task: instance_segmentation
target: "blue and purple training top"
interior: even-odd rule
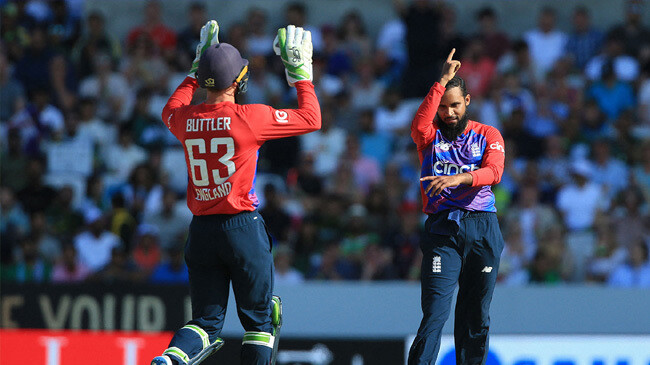
[[[430,176],[453,175],[466,172],[471,174],[473,178],[472,185],[460,185],[456,187],[444,189],[440,195],[429,197],[424,192],[430,181],[421,181],[421,193],[423,201],[423,211],[428,214],[433,214],[444,210],[457,209],[462,209],[470,211],[481,211],[496,212],[494,193],[490,187],[500,181],[504,168],[505,154],[503,137],[496,128],[469,120],[466,131],[453,141],[447,140],[436,126],[434,120],[445,88],[436,82],[420,106],[412,123],[411,130],[411,135],[417,146],[421,165],[421,177]]]

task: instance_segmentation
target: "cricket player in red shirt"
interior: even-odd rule
[[[163,121],[184,147],[189,177],[187,192],[187,204],[193,215],[185,251],[185,259],[188,266],[193,319],[176,332],[167,349],[152,361],[152,365],[198,364],[222,346],[223,342],[219,337],[223,324],[229,293],[229,286],[232,282],[239,318],[245,330],[241,352],[241,364],[268,364],[274,362],[278,339],[276,335],[281,321],[281,306],[278,297],[273,296],[273,262],[269,237],[262,218],[256,209],[258,204],[254,186],[259,147],[268,140],[298,135],[321,129],[320,107],[312,83],[312,51],[311,34],[299,27],[290,26],[279,29],[273,48],[282,58],[289,84],[297,89],[298,109],[277,109],[264,105],[240,105],[235,103],[235,94],[245,92],[248,78],[248,63],[232,45],[218,42],[218,23],[212,19],[203,27],[195,61],[189,74],[169,99],[162,113]],[[207,101],[198,105],[189,105],[197,87],[207,88]]]

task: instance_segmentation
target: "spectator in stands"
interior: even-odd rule
[[[167,258],[160,263],[154,270],[149,279],[150,282],[158,284],[187,284],[189,281],[189,273],[183,257],[183,245],[177,244],[166,250],[167,254],[166,253]]]
[[[169,189],[165,189],[162,200],[162,207],[160,211],[145,218],[145,222],[156,227],[159,233],[160,246],[166,251],[180,244],[179,237],[184,236],[191,219],[191,216],[181,203],[180,205],[177,193]]]
[[[29,47],[26,48],[21,59],[16,62],[14,71],[16,78],[21,82],[27,93],[31,93],[37,90],[44,90],[48,93],[51,89],[51,74],[50,63],[56,54],[47,41],[47,31],[44,26],[40,25],[35,27],[30,31],[29,38]]]
[[[646,239],[648,231],[646,225],[647,210],[646,205],[648,201],[642,194],[638,187],[631,186],[631,187],[623,191],[618,195],[617,204],[611,212],[611,218],[613,222],[612,232],[616,241],[621,244],[627,247],[630,243]]]
[[[355,185],[364,196],[367,194],[372,186],[380,182],[382,171],[381,167],[376,159],[370,156],[362,154],[359,138],[353,135],[347,137],[346,146],[346,150],[347,152],[344,158],[351,167]]]
[[[610,61],[603,66],[602,73],[602,79],[594,83],[587,91],[587,96],[595,100],[599,107],[605,115],[609,123],[613,123],[621,113],[634,107],[635,103],[634,91],[630,85],[622,81],[617,80],[614,70],[614,66]]]
[[[536,185],[528,184],[521,187],[518,198],[515,204],[509,208],[505,220],[507,226],[513,225],[518,228],[519,232],[525,260],[527,262],[531,260],[538,247],[543,235],[554,227],[557,227],[559,223],[558,217],[553,209],[545,204],[540,203],[540,193],[539,189]]]
[[[386,88],[385,84],[375,77],[375,66],[372,59],[364,59],[357,63],[355,68],[358,75],[357,80],[350,85],[351,101],[351,105],[354,110],[357,111],[376,108],[381,102],[382,97]]]
[[[35,89],[29,95],[30,101],[9,120],[8,128],[17,128],[20,132],[25,152],[30,156],[35,156],[41,153],[41,143],[49,140],[62,133],[65,127],[64,116],[58,108],[51,104],[50,92],[46,89]]]
[[[392,134],[386,131],[377,131],[375,126],[374,113],[370,108],[361,112],[359,116],[359,125],[360,129],[359,134],[359,139],[361,154],[377,161],[382,168],[386,166],[394,151],[394,139]]]
[[[157,50],[152,36],[146,33],[141,33],[127,49],[127,55],[123,59],[120,69],[123,74],[126,78],[130,87],[136,90],[145,87],[153,89],[162,88],[166,87],[170,71],[169,66],[171,63],[161,56]]]
[[[108,146],[116,143],[117,139],[117,126],[113,123],[108,123],[104,120],[98,117],[97,112],[97,100],[91,97],[87,97],[79,99],[78,108],[78,119],[79,124],[77,128],[77,132],[81,138],[87,139],[92,142],[95,153],[99,154],[103,153]]]
[[[291,2],[286,6],[285,14],[286,24],[292,24],[297,27],[301,27],[306,30],[310,31],[312,35],[312,41],[315,55],[322,51],[324,46],[322,36],[319,28],[313,25],[308,23],[308,11],[305,5],[300,2]],[[236,47],[240,50],[242,48]]]
[[[263,187],[264,195],[264,204],[260,212],[263,217],[269,231],[273,238],[272,243],[276,244],[279,242],[286,242],[289,237],[289,233],[291,226],[291,218],[282,205],[282,198],[280,193],[272,183],[268,183]]]
[[[123,192],[126,200],[130,207],[133,214],[139,221],[146,217],[154,215],[162,210],[162,204],[163,188],[153,167],[149,163],[145,162],[138,165],[133,169],[129,178],[128,184],[124,187]]]
[[[162,251],[158,242],[159,232],[155,226],[144,223],[137,227],[135,244],[132,250],[132,257],[135,264],[142,271],[146,273],[152,273],[155,268],[160,264],[162,257]]]
[[[130,30],[127,36],[126,43],[128,48],[136,47],[138,42],[142,40],[144,35],[153,42],[154,47],[160,52],[166,60],[173,61],[176,48],[177,40],[176,34],[174,30],[163,23],[162,12],[163,11],[161,2],[157,0],[148,0],[145,5],[144,10],[144,16],[143,23]]]
[[[81,23],[78,15],[71,12],[66,1],[64,0],[52,0],[49,4],[52,14],[49,24],[48,30],[50,42],[58,46],[58,51],[69,52],[80,37],[81,29]]]
[[[603,33],[599,30],[594,28],[591,23],[591,16],[587,7],[582,6],[578,6],[573,10],[572,21],[572,31],[568,36],[568,38],[565,51],[571,59],[574,66],[579,70],[583,70],[589,60],[596,56],[602,47],[603,39]]]
[[[18,259],[14,265],[9,267],[8,270],[3,270],[3,280],[12,281],[20,283],[31,282],[49,282],[52,274],[52,264],[42,258],[39,253],[37,243],[33,236],[29,235],[20,241],[20,249],[18,253]]]
[[[412,202],[403,202],[398,209],[399,219],[399,226],[397,230],[386,235],[385,243],[393,248],[393,260],[397,274],[400,279],[408,279],[409,277],[412,262],[416,259],[420,250],[420,243],[422,238],[420,213],[417,204]],[[381,224],[387,225],[386,219]]]
[[[523,40],[518,40],[513,43],[512,49],[503,55],[499,60],[497,64],[497,72],[502,75],[514,74],[519,81],[522,87],[530,89],[534,87],[538,81],[539,68],[534,59],[532,58],[529,45]]]
[[[50,228],[51,226],[52,233],[62,241],[69,241],[78,233],[84,222],[83,217],[73,206],[74,192],[72,186],[64,186],[59,190],[57,195],[50,208],[46,211],[47,223]]]
[[[482,38],[471,38],[460,58],[463,67],[459,71],[459,76],[465,80],[468,90],[472,90],[472,97],[479,100],[485,96],[491,86],[496,70],[495,61],[487,55]]]
[[[0,159],[0,185],[9,187],[14,191],[21,191],[28,183],[27,178],[24,173],[26,171],[28,163],[28,158],[23,151],[23,147],[19,130],[15,128],[12,128],[8,130],[6,149],[3,149]]]
[[[29,233],[30,227],[29,216],[25,213],[20,204],[16,199],[14,192],[9,187],[1,186],[0,189],[0,234],[1,238],[0,243],[4,257],[9,259],[13,258],[14,250],[18,245],[19,240]]]
[[[382,246],[375,242],[372,242],[364,248],[361,269],[360,280],[372,281],[395,280],[399,278],[397,270],[393,264],[393,259],[394,253],[390,248]]]
[[[647,44],[650,39],[650,29],[643,24],[644,4],[643,0],[627,0],[625,7],[625,18],[623,22],[612,29],[611,32],[620,37],[620,39],[624,40],[625,53],[633,57],[638,57],[642,45]]]
[[[300,136],[302,154],[314,156],[314,170],[317,175],[324,176],[332,174],[337,166],[339,160],[343,153],[345,148],[346,132],[341,128],[336,125],[336,112],[334,108],[323,106],[321,111],[322,115],[322,126],[320,130]]]
[[[600,139],[592,142],[592,151],[594,163],[591,172],[591,180],[599,184],[603,187],[605,193],[610,200],[615,198],[617,194],[628,187],[630,177],[629,170],[624,161],[612,156],[611,147],[612,142],[610,140]]]
[[[377,131],[404,135],[409,130],[412,119],[415,113],[413,106],[403,102],[403,96],[398,89],[389,87],[384,92],[381,105],[375,110],[375,127]]]
[[[200,30],[207,20],[207,12],[205,3],[198,1],[191,1],[187,8],[187,25],[178,33],[177,42],[177,63],[184,66],[185,69],[189,68],[195,56],[196,48],[200,40]]]
[[[538,161],[541,180],[545,188],[555,190],[559,189],[563,185],[569,183],[570,179],[570,166],[569,159],[566,152],[566,145],[563,139],[560,135],[552,135],[545,138],[544,143],[544,152]]]
[[[246,23],[247,29],[247,47],[246,52],[249,56],[257,56],[266,57],[272,54],[273,52],[272,46],[274,37],[273,33],[268,32],[267,25],[267,13],[260,8],[252,8],[248,10]]]
[[[498,276],[498,281],[509,286],[520,286],[525,285],[529,281],[528,266],[535,252],[528,252],[524,243],[522,232],[518,222],[514,221],[508,223],[504,238],[505,244],[500,260]]]
[[[46,211],[54,201],[57,194],[57,191],[44,182],[45,164],[45,158],[36,157],[29,159],[26,172],[28,184],[25,188],[17,192],[16,196],[27,213],[30,213],[38,211]]]
[[[23,10],[25,8],[13,2],[3,3],[0,15],[0,38],[3,44],[3,49],[6,53],[7,58],[12,62],[19,60],[23,55],[25,49],[29,43],[29,30],[33,25],[33,19],[25,14]]]
[[[460,55],[464,53],[467,41],[464,35],[458,30],[457,23],[457,14],[455,8],[448,3],[441,2],[435,6],[439,6],[442,17],[440,26],[441,36],[441,49],[447,50],[455,48]],[[442,51],[439,51],[437,65],[441,61],[445,55]]]
[[[637,241],[629,247],[628,252],[629,257],[628,261],[615,268],[609,277],[607,283],[609,286],[622,287],[635,287],[650,288],[650,264],[647,244],[642,241]]]
[[[267,68],[267,58],[261,55],[248,56],[249,64],[249,68],[251,71],[248,84],[248,90],[244,96],[246,103],[256,104],[255,103],[271,105],[276,105],[280,104],[284,90],[284,82],[274,73],[270,72]]]
[[[90,209],[85,212],[84,218],[86,226],[86,230],[78,234],[74,239],[75,248],[79,256],[80,262],[93,272],[97,272],[110,262],[112,250],[121,246],[119,237],[105,229],[105,219],[102,213],[99,209]]]
[[[67,243],[63,245],[62,254],[59,260],[54,266],[52,276],[52,282],[57,283],[66,283],[81,282],[85,280],[91,272],[84,264],[82,264],[78,258],[74,244]]]
[[[633,168],[633,180],[640,189],[644,196],[646,201],[650,203],[650,143],[646,142],[640,149],[640,154],[641,158],[638,159],[636,164]]]
[[[304,275],[293,266],[294,254],[293,250],[286,244],[279,244],[274,250],[274,281],[275,285],[292,285],[304,283]]]
[[[556,21],[557,15],[556,10],[550,7],[544,7],[539,14],[538,19],[538,28],[527,31],[524,36],[530,50],[531,56],[537,66],[537,70],[536,78],[540,80],[544,79],[555,63],[564,55],[567,39],[567,35],[556,27]]]
[[[619,34],[611,32],[606,36],[604,45],[601,52],[590,60],[585,67],[585,74],[589,80],[593,81],[600,80],[604,80],[608,73],[613,73],[616,80],[631,82],[636,81],[639,75],[639,65],[637,60],[633,57],[625,53],[624,38]]]
[[[499,29],[497,13],[491,7],[487,6],[482,8],[477,12],[476,17],[480,28],[479,29],[478,37],[484,46],[487,56],[491,58],[493,62],[497,62],[511,47],[510,40],[507,34]]]
[[[529,282],[535,284],[556,284],[562,281],[559,266],[558,258],[551,252],[545,249],[539,249],[536,253],[530,265],[528,274],[529,276]]]
[[[120,43],[106,32],[106,20],[103,14],[98,11],[92,11],[87,15],[86,26],[86,32],[77,42],[74,48],[72,56],[76,66],[77,73],[81,79],[88,77],[95,72],[94,67],[94,59],[97,54],[103,54],[107,56],[110,61],[113,69],[119,63],[121,55],[121,50]]]
[[[440,9],[427,0],[417,0],[405,5],[403,1],[394,1],[395,9],[404,23],[406,31],[407,58],[408,62],[404,74],[403,87],[405,98],[420,97],[426,94],[438,75],[437,60],[441,57],[442,41],[442,31],[441,27],[442,13]]]
[[[133,107],[134,93],[127,79],[120,73],[114,71],[111,58],[108,54],[98,51],[89,56],[91,62],[93,66],[92,74],[81,80],[79,88],[79,95],[84,98],[93,98],[97,104],[97,116],[102,119],[116,124],[127,118]]]
[[[362,60],[371,57],[372,44],[366,30],[366,26],[360,13],[355,10],[347,12],[342,18],[339,24],[337,32],[338,36],[341,41],[341,46],[345,53],[347,53],[352,63],[356,64]]]
[[[351,263],[341,255],[340,246],[338,242],[329,242],[326,246],[322,254],[312,261],[313,265],[309,276],[308,277],[313,280],[327,280],[331,281],[350,280],[358,278],[357,271],[352,263]]]
[[[129,257],[128,252],[121,246],[112,247],[110,254],[110,261],[100,270],[90,275],[87,279],[92,282],[101,282],[107,284],[117,285],[122,284],[128,284],[142,282],[146,279],[146,274],[143,272],[138,270],[138,268]]]
[[[114,145],[109,146],[104,157],[107,170],[107,179],[105,183],[109,188],[116,185],[120,185],[126,183],[129,176],[133,168],[137,165],[145,161],[147,157],[146,151],[133,143],[133,133],[130,125],[122,125],[119,130],[118,143]]]
[[[650,62],[647,62],[644,68],[643,73],[644,76],[641,82],[639,87],[638,98],[638,113],[640,121],[647,128],[650,124]]]
[[[13,74],[6,53],[5,55],[6,48],[0,45],[0,121],[5,122],[9,120],[11,116],[21,109],[26,102],[26,97],[24,88],[21,82],[17,80]]]
[[[400,83],[401,79],[402,73],[407,63],[406,28],[402,19],[396,17],[384,22],[379,31],[376,41],[374,58],[376,63],[379,74],[382,75],[379,79],[387,85]]]
[[[557,206],[562,216],[565,225],[569,232],[567,238],[568,248],[575,260],[576,266],[573,279],[579,281],[584,280],[587,260],[594,254],[595,242],[595,236],[592,230],[594,226],[596,215],[606,209],[608,205],[607,197],[601,186],[590,179],[592,172],[592,164],[584,160],[578,160],[573,163],[571,172],[573,179],[572,183],[561,188],[557,196]]]

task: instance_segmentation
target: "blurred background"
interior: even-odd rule
[[[291,23],[311,30],[314,43],[314,82],[322,110],[323,129],[310,134],[266,143],[260,151],[257,184],[261,212],[273,235],[276,292],[284,298],[285,321],[278,364],[401,364],[419,323],[420,242],[423,232],[417,151],[410,138],[410,122],[419,104],[439,75],[441,64],[453,47],[471,96],[470,118],[498,128],[506,140],[506,166],[502,181],[494,189],[505,244],[492,309],[490,364],[650,364],[650,4],[637,0],[442,1],[436,0],[326,0],[288,1],[0,0],[0,363],[77,364],[99,356],[119,364],[144,364],[166,347],[173,331],[184,324],[190,315],[183,247],[191,214],[185,204],[187,176],[182,147],[160,120],[163,105],[188,72],[203,23],[214,18],[221,24],[219,40],[235,45],[250,63],[249,91],[238,102],[268,104],[278,108],[296,107],[296,91],[287,86],[281,62],[271,49],[276,30]],[[224,325],[225,347],[206,363],[237,363],[242,333],[232,302]],[[453,342],[446,336],[438,363],[453,364]],[[444,332],[453,333],[453,313]],[[194,102],[201,103],[204,95],[197,91]]]

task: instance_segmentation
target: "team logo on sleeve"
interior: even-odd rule
[[[489,145],[490,149],[495,149],[500,151],[504,153],[505,153],[504,147],[498,141],[493,143]]]
[[[432,260],[432,272],[435,273],[441,273],[442,269],[441,256],[434,256]]]
[[[279,123],[288,123],[288,113],[284,111],[278,110],[276,110],[274,114],[275,114],[275,120]]]

